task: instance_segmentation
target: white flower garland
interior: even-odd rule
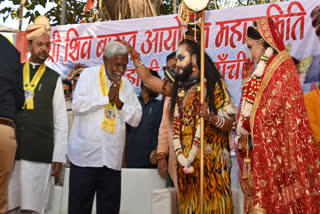
[[[174,128],[173,137],[173,142],[174,150],[176,153],[177,159],[180,165],[184,167],[183,170],[186,174],[193,173],[194,171],[194,167],[192,166],[192,162],[193,162],[199,150],[200,142],[200,120],[198,121],[197,126],[196,132],[193,140],[192,147],[189,152],[188,157],[185,157],[182,151],[180,139],[180,126],[181,124],[179,118],[178,108],[177,103],[175,107],[173,130]]]
[[[243,128],[243,124],[241,120],[241,117],[248,117],[251,115],[253,107],[253,103],[246,101],[246,97],[242,97],[242,102],[240,116],[237,128],[238,137],[241,134],[248,135],[249,133]],[[252,74],[248,80],[247,79],[246,83],[250,81],[252,78],[257,77],[261,78],[264,73],[266,67],[266,63],[271,56],[272,56],[274,52],[273,48],[269,47],[268,47],[265,52],[258,64],[256,69]]]

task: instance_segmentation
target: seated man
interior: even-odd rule
[[[143,110],[142,117],[138,127],[129,127],[128,132],[127,159],[127,168],[154,168],[157,166],[150,162],[150,155],[153,150],[155,153],[158,143],[158,138],[159,128],[162,116],[163,102],[156,99],[159,94],[153,91],[145,84],[141,81],[141,93],[139,97],[138,97]],[[158,71],[150,70],[153,76],[160,78]]]
[[[134,92],[132,85],[127,79],[122,77],[127,67],[128,59],[128,50],[124,45],[116,41],[110,41],[104,52],[103,60],[104,64],[100,67],[96,67],[84,69],[80,76],[73,98],[72,108],[75,116],[73,125],[70,136],[68,147],[68,156],[71,162],[69,193],[69,214],[86,214],[91,213],[95,192],[97,197],[97,214],[103,214],[108,213],[112,214],[119,213],[120,205],[121,179],[121,168],[123,152],[125,143],[126,123],[132,126],[138,126],[142,115],[141,106]]]

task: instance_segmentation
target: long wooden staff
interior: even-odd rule
[[[203,214],[204,212],[204,119],[202,116],[200,119],[201,130],[200,128],[200,140],[201,144],[200,149],[200,213]],[[200,102],[203,103],[204,101],[204,82],[205,62],[205,40],[204,36],[205,24],[205,8],[201,13],[201,71],[200,78],[201,84],[201,91]]]

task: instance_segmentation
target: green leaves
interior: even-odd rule
[[[13,0],[13,4],[15,5],[19,4],[20,6],[21,0]]]
[[[160,8],[160,14],[163,15],[173,14],[174,11],[173,0],[164,0],[162,3],[161,7]],[[178,5],[183,1],[181,0],[175,0],[177,1],[176,5],[177,3],[177,7],[176,11],[178,11]]]
[[[56,25],[60,24],[61,14],[61,9],[62,11],[61,4],[62,0],[26,0],[24,7],[24,14],[23,18],[29,18],[29,23],[33,22],[36,17],[40,15],[45,15],[49,18],[52,25]],[[85,0],[67,0],[67,17],[66,24],[73,24],[80,23],[83,17],[85,20],[87,17],[83,12],[85,4]],[[12,0],[13,7],[7,7],[3,8],[0,12],[3,16],[3,22],[5,22],[10,15],[12,19],[20,19],[20,11],[21,7],[20,6],[21,0]],[[5,1],[4,0],[0,0],[0,3]]]
[[[61,16],[62,4],[62,0],[26,0],[24,7],[24,14],[23,18],[29,18],[29,23],[33,22],[36,17],[40,15],[45,15],[49,18],[52,25],[56,25],[60,24]],[[94,21],[97,19],[91,17],[93,12],[91,8],[86,14],[83,13],[86,2],[86,0],[66,0],[66,10],[67,8],[66,24],[74,24],[82,22],[87,22]],[[207,8],[209,10],[225,8],[230,7],[237,7],[249,5],[264,4],[262,3],[276,2],[276,0],[221,0],[210,0],[209,4]],[[12,0],[11,2],[15,7],[6,7],[0,10],[0,12],[3,16],[3,23],[10,15],[12,19],[20,19],[20,6],[21,0]],[[160,14],[165,15],[169,14],[173,14],[174,9],[173,6],[173,0],[163,0],[162,4],[160,8]],[[177,0],[177,8],[182,0]],[[0,0],[0,3],[4,2],[6,0]],[[97,9],[92,9],[98,13]],[[105,18],[109,15],[104,14]],[[287,1],[285,0],[279,0],[282,1]],[[116,0],[109,0],[114,1]]]

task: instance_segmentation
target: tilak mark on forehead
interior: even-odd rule
[[[180,54],[181,50],[179,47],[176,52],[176,56]]]

